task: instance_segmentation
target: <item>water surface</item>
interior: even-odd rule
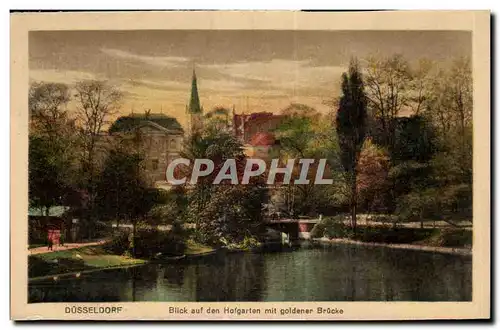
[[[312,249],[304,248],[288,252],[262,253],[224,253],[192,261],[166,265],[150,264],[137,267],[94,272],[75,278],[52,281],[37,282],[29,285],[29,302],[106,302],[129,301],[470,301],[472,296],[472,261],[470,257],[418,251],[348,245],[331,245]]]

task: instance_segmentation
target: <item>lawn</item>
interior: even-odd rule
[[[186,243],[186,248],[184,252],[185,256],[202,254],[214,251],[215,249],[211,247],[202,244],[189,239]]]
[[[30,255],[28,260],[29,278],[83,271],[97,269],[141,264],[146,262],[146,260],[132,258],[125,256],[112,254],[104,249],[102,246],[89,246],[76,249],[66,250],[40,254]]]
[[[387,224],[382,224],[364,223],[357,226],[355,234],[351,229],[350,226],[343,221],[333,218],[326,218],[321,222],[316,224],[311,233],[311,237],[320,238],[324,236],[328,238],[344,238],[367,243],[400,244],[409,244],[440,247],[466,248],[472,246],[472,230],[469,228],[458,228],[449,226],[446,228],[439,227],[435,228],[427,227],[421,229],[419,225],[411,226],[404,225],[395,227]]]

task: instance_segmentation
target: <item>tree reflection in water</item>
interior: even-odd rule
[[[310,249],[301,249],[291,252],[269,253],[223,253],[200,259],[169,264],[152,264],[125,269],[96,272],[65,280],[40,282],[29,285],[29,302],[163,301],[393,301],[470,301],[472,296],[472,258],[426,252],[357,246],[334,245]]]

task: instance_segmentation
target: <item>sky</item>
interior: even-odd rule
[[[453,58],[471,55],[471,33],[464,31],[283,31],[250,30],[246,31],[226,30],[156,30],[152,31],[45,31],[29,32],[29,69],[30,81],[60,82],[71,85],[80,80],[91,79],[107,80],[126,94],[120,108],[120,114],[138,113],[150,109],[154,113],[160,112],[177,118],[181,124],[186,125],[185,109],[189,101],[193,67],[196,71],[201,104],[206,112],[216,106],[234,107],[237,113],[267,111],[277,113],[291,103],[302,103],[314,107],[321,112],[328,112],[327,100],[339,96],[341,74],[345,71],[351,58],[356,56],[361,62],[370,56],[380,57],[401,54],[412,63],[424,58],[446,64]],[[69,104],[68,109],[74,108],[74,104]]]

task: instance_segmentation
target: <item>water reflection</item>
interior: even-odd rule
[[[442,301],[471,301],[472,291],[471,258],[415,251],[337,245],[311,249],[302,249],[292,252],[253,254],[249,253],[221,254],[194,261],[165,265],[148,264],[144,266],[84,274],[79,278],[38,283],[29,286],[29,302],[35,302],[158,301]]]

